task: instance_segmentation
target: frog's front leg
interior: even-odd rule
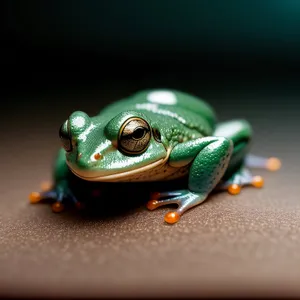
[[[65,201],[69,201],[73,202],[75,206],[79,209],[83,208],[83,204],[77,200],[77,199],[70,188],[67,180],[63,180],[56,182],[51,189],[47,190],[43,190],[40,192],[32,192],[29,196],[30,203],[34,204],[42,201],[48,199],[52,199],[56,201],[52,204],[52,208],[53,212],[60,212],[64,210],[65,204],[64,206]]]
[[[174,148],[170,156],[169,164],[174,167],[178,167],[179,168],[191,164],[189,175],[188,189],[166,193],[156,194],[157,198],[170,197],[163,200],[153,199],[149,201],[147,205],[148,209],[152,210],[160,206],[170,204],[177,204],[178,208],[176,211],[170,212],[165,215],[165,221],[171,224],[177,222],[185,211],[203,202],[219,182],[225,173],[228,166],[233,149],[233,145],[232,141],[223,137],[206,137],[195,140],[179,144]]]
[[[32,192],[29,196],[30,203],[37,203],[47,199],[52,199],[56,201],[52,205],[53,212],[59,212],[63,211],[64,207],[64,202],[69,201],[73,202],[77,208],[82,208],[83,204],[77,200],[69,184],[71,173],[65,161],[65,154],[62,148],[58,153],[58,155],[55,161],[53,176],[53,180],[54,184],[48,188],[42,187],[42,191],[38,192]]]

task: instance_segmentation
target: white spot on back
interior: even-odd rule
[[[147,96],[147,100],[153,103],[155,103],[167,105],[173,105],[177,103],[177,100],[175,94],[171,92],[167,91],[156,91],[149,93]]]

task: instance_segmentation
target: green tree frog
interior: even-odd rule
[[[225,122],[218,122],[213,108],[205,101],[197,97],[178,90],[167,89],[163,90],[153,89],[140,91],[103,108],[98,115],[91,117],[82,111],[74,111],[59,129],[59,135],[62,145],[55,163],[53,187],[49,191],[34,192],[30,194],[30,202],[35,203],[48,197],[56,199],[52,206],[54,212],[63,211],[65,199],[70,199],[80,208],[80,204],[71,189],[68,180],[71,173],[82,180],[97,182],[140,182],[167,181],[184,177],[188,177],[186,189],[166,191],[162,193],[154,191],[147,204],[147,209],[152,210],[163,205],[174,204],[179,205],[177,209],[166,214],[164,220],[170,224],[177,223],[185,212],[203,202],[213,190],[226,190],[231,194],[238,194],[243,186],[250,185],[259,188],[263,186],[263,177],[251,175],[250,168],[264,168],[270,170],[278,170],[282,162],[276,157],[266,158],[255,156],[249,153],[252,136],[252,127],[245,119],[230,120]]]

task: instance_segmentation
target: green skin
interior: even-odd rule
[[[56,201],[61,202],[68,198],[77,201],[68,183],[68,177],[71,172],[83,180],[101,182],[139,182],[171,180],[188,175],[188,186],[185,190],[173,191],[162,194],[156,194],[158,198],[163,197],[168,199],[160,200],[156,198],[155,206],[172,203],[178,204],[178,208],[175,212],[177,217],[173,223],[188,209],[203,202],[215,188],[226,188],[240,178],[240,185],[252,183],[249,175],[244,175],[245,165],[245,158],[248,152],[252,131],[248,122],[244,120],[238,120],[218,123],[213,109],[205,102],[198,98],[176,90],[144,90],[110,105],[103,109],[97,116],[89,117],[86,113],[79,111],[73,112],[61,127],[60,133],[64,148],[60,150],[55,165],[54,176],[55,184],[54,189]],[[126,122],[132,118],[137,118],[138,123],[133,122],[127,131],[128,135],[123,140],[122,133]],[[140,124],[143,129],[148,122],[149,129],[143,138],[141,132],[134,135],[134,131]],[[161,135],[155,134],[158,130]]]

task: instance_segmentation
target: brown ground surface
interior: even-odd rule
[[[226,90],[204,94],[217,108],[222,119],[245,117],[252,123],[255,131],[253,150],[256,154],[277,156],[282,159],[282,170],[276,173],[257,172],[265,177],[265,187],[261,189],[247,188],[238,196],[231,196],[225,193],[213,195],[208,201],[186,213],[180,222],[170,227],[163,223],[163,216],[170,208],[166,207],[153,212],[147,211],[143,205],[112,218],[90,218],[71,211],[60,214],[52,213],[49,205],[28,205],[28,193],[39,188],[40,182],[51,177],[51,162],[58,145],[57,128],[71,110],[78,109],[96,113],[98,99],[105,99],[109,102],[131,92],[131,87],[116,90],[108,86],[106,90],[68,94],[68,93],[32,96],[30,106],[25,97],[16,111],[13,107],[16,98],[9,98],[14,113],[1,121],[5,134],[1,139],[0,155],[1,159],[0,246],[0,294],[12,296],[65,296],[76,297],[99,296],[195,296],[281,295],[300,295],[300,189],[298,179],[300,163],[299,154],[299,105],[294,103],[294,98],[286,94],[277,96],[246,90]],[[190,91],[202,96],[202,92],[191,86]],[[70,107],[66,102],[71,100],[74,105]]]

